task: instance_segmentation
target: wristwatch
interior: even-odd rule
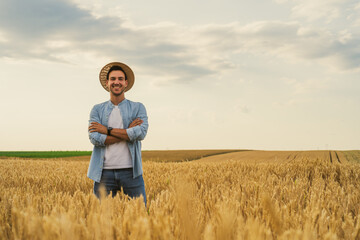
[[[108,127],[107,131],[107,135],[111,136],[109,135],[111,135],[111,131],[113,128],[112,127]]]

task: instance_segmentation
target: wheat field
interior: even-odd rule
[[[50,159],[0,159],[0,239],[196,239],[360,239],[360,165],[354,161],[348,161],[348,153],[331,151],[292,152],[258,151],[230,153],[203,158],[195,161],[170,163],[147,161],[143,163],[145,184],[148,201],[146,208],[141,199],[128,199],[122,192],[114,198],[105,197],[100,201],[92,193],[93,182],[86,177],[88,160]]]

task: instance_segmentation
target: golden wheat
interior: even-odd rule
[[[128,199],[122,192],[114,198],[105,198],[100,201],[92,194],[93,182],[86,177],[88,161],[66,161],[5,159],[0,161],[0,239],[234,239],[360,239],[360,164],[350,163],[340,157],[341,162],[329,162],[329,155],[323,154],[318,155],[304,154],[293,159],[288,157],[269,161],[256,161],[230,160],[228,153],[222,156],[223,161],[200,161],[177,163],[144,162],[144,177],[148,202],[147,208],[144,207],[142,199]]]

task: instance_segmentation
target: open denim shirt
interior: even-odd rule
[[[130,140],[127,142],[131,155],[133,167],[133,179],[141,175],[142,175],[141,142],[146,136],[148,128],[148,119],[145,107],[142,103],[129,101],[131,100],[124,99],[123,101],[118,104],[123,121],[124,127],[129,126],[131,122],[137,118],[143,120],[143,124],[130,128],[125,129]],[[91,179],[100,183],[103,167],[106,147],[105,142],[107,135],[96,132],[89,132],[89,139],[94,146],[88,170],[87,176]],[[107,127],[108,127],[108,123],[109,117],[115,105],[110,100],[96,105],[92,109],[90,114],[89,127],[91,122],[97,122]]]

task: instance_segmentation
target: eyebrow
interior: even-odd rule
[[[110,79],[116,79],[116,77],[110,77]],[[124,77],[118,77],[118,79],[124,79]]]

